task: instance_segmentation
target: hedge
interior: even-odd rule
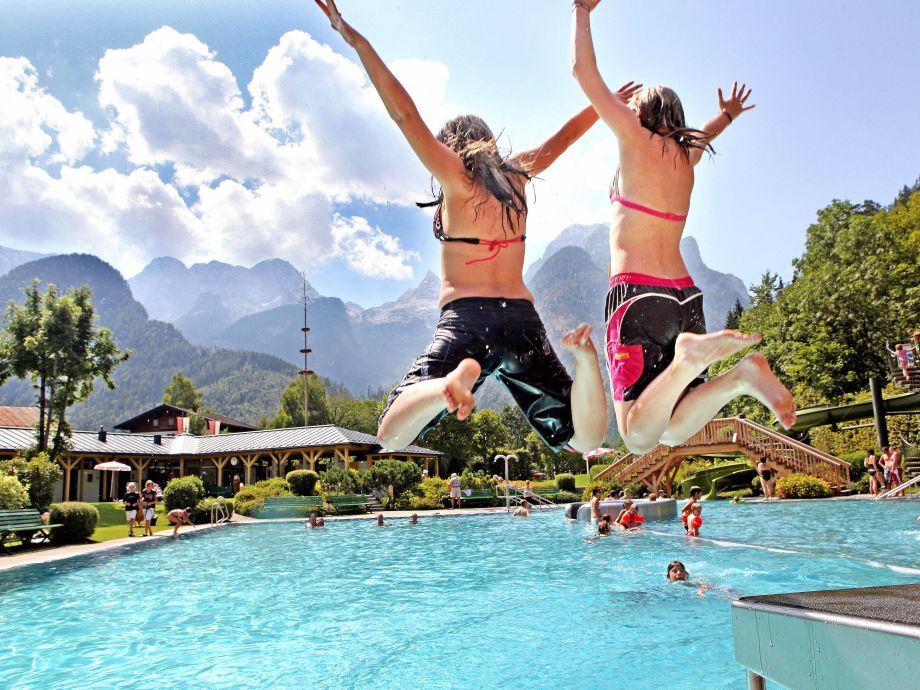
[[[234,507],[237,513],[246,516],[250,516],[259,512],[264,506],[264,499],[271,496],[292,496],[291,486],[285,479],[275,478],[258,482],[239,491],[234,498]]]
[[[50,505],[50,524],[60,524],[61,526],[50,530],[52,542],[56,544],[66,544],[83,543],[92,535],[96,528],[99,517],[99,513],[95,506],[88,503],[76,502],[65,502]]]
[[[183,509],[189,507],[195,507],[207,495],[202,481],[199,477],[192,475],[183,477],[171,479],[163,490],[163,499],[166,510]]]
[[[0,475],[0,509],[20,509],[29,506],[29,499],[28,488],[21,483],[16,477],[7,475]]]
[[[234,512],[234,501],[231,499],[224,499],[208,497],[198,502],[190,513],[190,518],[193,523],[198,524],[210,523],[211,508],[218,502],[222,502],[231,517]]]
[[[801,473],[791,473],[782,476],[778,479],[775,486],[777,495],[783,498],[823,498],[831,495],[830,485],[825,480]]]
[[[556,475],[556,484],[560,491],[575,492],[576,488],[576,480],[574,475],[567,473]]]
[[[309,496],[316,495],[316,486],[319,481],[319,474],[311,470],[294,470],[286,474],[285,478],[289,485],[292,492],[298,496]]]

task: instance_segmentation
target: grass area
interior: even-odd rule
[[[102,503],[92,503],[99,512],[99,520],[95,531],[91,537],[91,541],[100,542],[128,537],[128,528],[125,516],[124,505],[120,503],[104,502]],[[156,532],[172,529],[165,517],[165,509],[162,503],[158,503],[156,513],[159,518],[157,525],[151,528]],[[135,534],[139,535],[143,534],[143,523],[139,526],[135,526]]]

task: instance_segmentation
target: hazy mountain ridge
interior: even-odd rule
[[[119,347],[132,350],[132,357],[114,371],[115,391],[99,385],[87,401],[74,407],[70,416],[75,428],[94,428],[100,424],[111,425],[161,402],[162,391],[175,371],[184,371],[201,389],[206,403],[223,413],[253,423],[263,416],[276,413],[281,391],[296,374],[297,368],[286,362],[263,353],[204,348],[190,344],[172,324],[148,319],[146,308],[133,298],[129,285],[114,268],[94,256],[74,254],[54,256],[21,265],[0,278],[0,300],[22,300],[21,289],[37,277],[42,284],[53,283],[63,290],[85,283],[91,288],[100,325],[110,328]],[[34,393],[25,381],[12,380],[0,389],[0,399],[5,404],[34,404]]]

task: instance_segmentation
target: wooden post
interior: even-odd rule
[[[245,483],[248,487],[251,483],[252,479],[252,468],[258,456],[252,455],[241,455],[240,457],[246,469],[245,476]]]
[[[223,469],[229,461],[228,456],[223,458],[209,458],[215,466],[217,470],[217,486],[221,486],[222,473]]]
[[[185,476],[185,459],[180,457],[179,460],[179,476],[181,477]]]
[[[64,483],[62,500],[67,502],[70,498],[71,478],[71,472],[74,468],[77,462],[80,462],[80,459],[70,459],[66,460],[63,458],[59,458],[59,462],[64,470]]]
[[[435,472],[436,476],[440,477],[439,466],[439,460],[440,456],[435,456]]]

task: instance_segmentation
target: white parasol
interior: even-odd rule
[[[115,461],[109,461],[94,466],[94,470],[113,472],[110,484],[110,496],[112,495],[114,488],[114,482],[115,472],[131,471],[132,468],[125,464]]]

